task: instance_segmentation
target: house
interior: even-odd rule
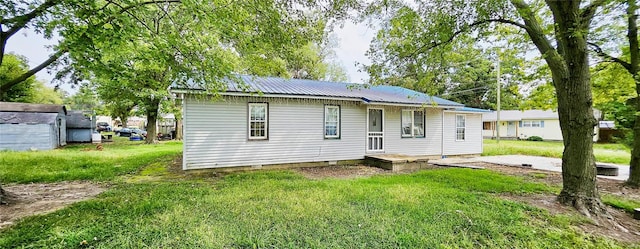
[[[89,116],[85,115],[82,111],[69,111],[66,117],[67,142],[76,142],[83,143],[88,142],[88,143],[92,142],[92,133],[95,127],[94,123]]]
[[[499,132],[501,139],[526,139],[532,136],[538,136],[545,140],[563,140],[558,114],[556,111],[548,110],[506,110],[500,112],[500,123],[497,125],[497,111],[483,113],[483,137],[488,138],[496,138]],[[600,115],[600,111],[594,109],[594,116],[599,120]],[[597,141],[597,135],[598,129],[596,126],[595,131],[594,141]]]
[[[482,152],[481,114],[458,103],[396,86],[379,86],[269,77],[237,76],[238,80],[226,80],[227,89],[216,96],[205,95],[205,91],[193,82],[187,87],[172,87],[172,92],[183,98],[183,166],[185,170],[194,169],[250,166],[256,168],[272,165],[312,163],[316,165],[327,165],[352,160],[362,160],[366,155],[395,154],[441,157],[440,156],[478,154]]]
[[[66,108],[62,105],[37,104],[0,102],[0,150],[26,151],[27,150],[48,150],[57,148],[66,145]]]

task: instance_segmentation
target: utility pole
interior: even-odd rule
[[[500,98],[501,92],[501,86],[500,63],[499,52],[497,55],[497,110],[496,131],[496,140],[499,145],[500,139],[500,118],[501,102]]]

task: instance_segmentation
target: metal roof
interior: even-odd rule
[[[0,112],[0,124],[54,124],[59,113],[44,113],[22,112]]]
[[[259,93],[273,95],[291,95],[302,96],[310,98],[318,97],[341,98],[347,98],[360,100],[370,104],[385,103],[404,105],[437,105],[459,107],[464,106],[462,104],[397,86],[376,85],[358,84],[299,79],[289,79],[274,77],[262,77],[243,75],[236,75],[238,80],[227,79],[227,89],[226,93],[253,94]],[[204,90],[203,85],[190,81],[187,85],[187,87],[173,86],[172,89]]]
[[[79,111],[70,111],[66,116],[66,127],[69,128],[85,128],[92,129],[93,127],[90,117],[86,116],[83,112]]]
[[[558,119],[558,113],[554,111],[550,110],[527,110],[523,111],[517,110],[505,110],[500,112],[500,121],[516,121],[532,119]],[[493,112],[483,114],[483,121],[496,121],[497,117],[497,111],[491,111]]]
[[[20,103],[16,102],[0,102],[0,111],[9,112],[23,112],[46,113],[62,113],[66,114],[67,112],[65,105],[43,104]]]
[[[456,108],[455,111],[466,112],[472,112],[485,113],[489,113],[493,111],[489,110],[483,109],[468,107],[463,107],[461,108]]]

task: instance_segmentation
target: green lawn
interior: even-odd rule
[[[0,182],[7,183],[52,182],[68,180],[94,180],[101,181],[114,179],[115,176],[134,172],[140,168],[162,157],[174,157],[182,152],[182,142],[164,142],[154,145],[144,145],[141,141],[131,142],[124,138],[116,137],[114,143],[104,143],[102,152],[95,150],[96,145],[89,144],[67,146],[62,149],[46,151],[20,152],[0,151]]]
[[[85,201],[48,215],[27,218],[18,224],[0,233],[0,248],[15,246],[57,248],[76,247],[85,239],[90,246],[98,248],[198,248],[299,248],[303,247],[320,248],[452,248],[504,247],[513,248],[606,248],[625,246],[602,238],[592,237],[575,231],[569,224],[583,221],[579,217],[553,216],[544,211],[519,203],[500,199],[496,194],[506,193],[519,194],[549,192],[549,187],[486,171],[463,169],[427,170],[411,174],[384,176],[350,180],[309,180],[291,171],[267,171],[233,174],[213,182],[198,180],[166,181],[139,183],[122,183],[93,200]]]
[[[516,154],[521,155],[525,155],[551,157],[561,158],[564,147],[562,142],[554,141],[535,141],[501,140],[499,144],[494,140],[485,139],[484,141],[483,156],[505,155],[512,155]],[[594,153],[596,157],[596,161],[601,162],[621,164],[628,164],[630,159],[630,149],[621,144],[594,144]]]
[[[293,171],[260,171],[229,174],[223,177],[179,176],[168,170],[170,159],[180,153],[180,143],[171,142],[154,145],[121,142],[106,146],[103,152],[82,151],[93,146],[77,146],[49,152],[2,152],[2,174],[14,182],[55,181],[74,179],[105,180],[112,182],[110,189],[91,200],[83,201],[49,214],[29,217],[0,232],[0,248],[301,248],[597,248],[638,247],[583,233],[573,226],[587,221],[582,216],[551,215],[546,211],[521,203],[502,199],[501,195],[553,194],[558,187],[528,182],[522,178],[507,176],[487,170],[445,169],[427,170],[409,174],[380,175],[367,178],[310,180]],[[118,175],[134,171],[138,176],[123,181]],[[95,161],[103,170],[80,166]],[[621,208],[633,203],[619,202]],[[609,203],[618,201],[614,196]]]

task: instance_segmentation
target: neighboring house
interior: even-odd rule
[[[36,150],[49,150],[66,145],[66,108],[62,105],[37,104],[0,102],[0,150],[11,150],[15,151]]]
[[[220,98],[209,97],[194,83],[188,89],[172,87],[172,92],[183,97],[183,122],[184,132],[183,169],[192,169],[246,166],[259,167],[271,165],[311,162],[325,164],[334,164],[344,160],[362,160],[366,155],[379,154],[400,154],[416,156],[435,156],[478,154],[482,152],[481,114],[474,109],[464,108],[461,104],[396,86],[378,86],[268,77],[239,76],[243,85],[231,80],[227,81],[228,91],[220,93]]]
[[[95,126],[90,117],[86,115],[81,111],[69,111],[66,117],[67,138],[67,142],[77,142],[81,143],[88,142],[88,143],[92,142],[92,133]]]
[[[598,142],[604,143],[608,143],[615,142],[614,139],[615,137],[619,137],[623,136],[622,132],[615,127],[615,122],[613,121],[599,121],[599,131],[598,133],[599,137]]]
[[[517,110],[506,110],[500,112],[500,123],[497,125],[497,111],[483,113],[483,136],[486,138],[496,138],[499,130],[500,138],[513,139],[526,139],[532,136],[537,136],[547,140],[563,140],[557,111],[547,110],[527,110],[523,111]],[[601,113],[597,110],[594,110],[594,117],[599,118]],[[597,141],[597,135],[598,129],[596,126],[595,131],[594,141]]]

